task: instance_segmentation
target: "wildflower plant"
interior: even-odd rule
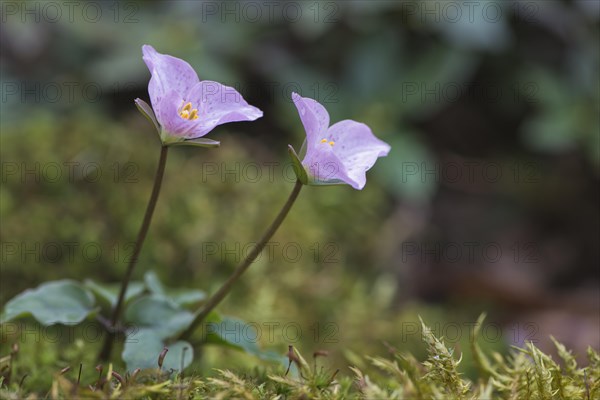
[[[105,330],[105,340],[98,355],[99,360],[104,362],[112,360],[114,344],[118,341],[124,342],[121,356],[129,372],[156,367],[159,353],[158,365],[160,370],[183,370],[194,358],[194,346],[190,343],[201,324],[213,324],[214,329],[203,333],[200,344],[207,342],[238,348],[265,358],[283,360],[281,355],[262,352],[255,343],[239,343],[231,340],[218,329],[227,329],[228,324],[241,331],[251,327],[221,316],[215,310],[258,256],[286,218],[304,185],[347,184],[360,191],[366,184],[366,171],[372,167],[377,159],[388,154],[390,146],[375,137],[367,125],[346,119],[329,127],[329,114],[317,101],[294,94],[292,98],[306,132],[304,158],[301,162],[292,146],[288,149],[298,178],[286,202],[253,248],[216,292],[208,297],[201,289],[172,289],[165,287],[151,271],[145,271],[143,282],[131,281],[150,226],[161,188],[169,149],[174,146],[219,147],[220,142],[204,137],[221,124],[242,121],[253,121],[263,116],[262,111],[246,102],[235,89],[213,81],[200,80],[192,67],[184,60],[158,52],[151,46],[145,44],[142,48],[143,59],[151,74],[148,88],[150,104],[139,98],[134,101],[140,112],[153,124],[159,135],[160,153],[153,186],[131,257],[119,285],[107,285],[87,280],[83,283],[68,279],[44,283],[35,289],[25,291],[7,302],[0,316],[0,323],[29,315],[45,326],[58,324],[75,325],[94,317]],[[319,379],[320,385],[328,385],[330,381]],[[124,378],[119,381],[126,387],[128,381]],[[111,371],[107,376],[107,381],[115,376]],[[127,340],[134,332],[136,340]]]
[[[291,345],[286,356],[261,350],[255,342],[244,341],[243,337],[256,335],[230,335],[233,331],[250,332],[254,327],[237,319],[221,316],[216,310],[275,234],[296,202],[303,186],[348,185],[357,190],[365,188],[367,171],[390,151],[390,146],[376,137],[367,125],[349,119],[331,124],[327,110],[315,100],[292,93],[292,99],[307,136],[298,154],[292,146],[287,148],[297,179],[285,203],[252,249],[215,292],[208,295],[200,288],[171,288],[164,286],[152,271],[144,271],[143,281],[131,281],[154,213],[161,188],[169,149],[176,146],[219,147],[220,142],[204,137],[222,124],[238,121],[253,121],[263,116],[262,111],[246,102],[233,88],[211,81],[200,81],[194,69],[185,61],[162,53],[147,45],[142,47],[143,59],[151,74],[148,88],[150,103],[135,98],[135,105],[158,131],[160,153],[153,186],[132,254],[121,282],[115,285],[67,279],[43,283],[36,288],[27,290],[8,301],[0,315],[0,324],[29,315],[43,326],[80,324],[93,318],[104,330],[105,341],[99,350],[97,376],[92,383],[81,380],[82,363],[78,368],[61,368],[52,378],[52,385],[46,398],[227,398],[406,399],[594,399],[600,397],[600,357],[591,347],[588,352],[589,367],[582,368],[561,343],[555,342],[560,364],[532,344],[516,349],[506,357],[483,352],[476,341],[484,316],[475,325],[471,349],[480,376],[477,382],[470,381],[460,371],[462,355],[439,338],[421,321],[422,338],[428,353],[426,360],[420,361],[410,354],[391,350],[391,358],[366,357],[380,375],[367,371],[363,365],[342,369],[327,369],[317,363],[328,354],[320,350],[314,351],[312,365]],[[184,372],[200,346],[207,342],[241,350],[261,358],[280,361],[266,371],[258,372],[251,376],[220,369],[215,377],[188,376]],[[11,376],[20,348],[15,345],[5,357],[0,356],[0,396],[8,398],[32,398],[22,388],[23,376],[19,382]],[[115,361],[113,349],[116,342],[123,343],[121,356],[127,371],[116,371],[111,361]],[[201,324],[208,324],[212,327],[198,334]]]

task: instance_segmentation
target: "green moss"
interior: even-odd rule
[[[264,399],[268,398],[289,399],[372,399],[376,398],[395,399],[504,399],[508,400],[535,399],[596,399],[600,394],[600,356],[594,349],[588,349],[589,367],[580,367],[567,349],[561,344],[554,340],[562,365],[530,343],[523,348],[516,348],[505,357],[487,354],[477,347],[473,353],[481,367],[477,381],[471,381],[459,372],[460,358],[422,322],[422,338],[427,350],[427,359],[421,363],[409,353],[402,354],[390,347],[390,357],[365,357],[374,368],[367,374],[368,366],[359,367],[347,366],[344,371],[323,366],[326,353],[316,351],[310,364],[292,347],[287,355],[292,368],[282,366],[256,369],[242,372],[223,369],[215,370],[212,376],[201,376],[193,372],[180,375],[158,370],[145,370],[131,375],[115,373],[111,364],[93,377],[86,373],[78,383],[76,370],[62,370],[55,364],[55,372],[44,388],[38,387],[38,393],[23,391],[17,374],[13,373],[12,381],[8,382],[7,370],[23,371],[23,364],[31,363],[33,359],[2,359],[4,375],[0,391],[0,399],[43,398],[48,396],[54,399],[85,398],[167,399]],[[71,349],[71,355],[80,360],[82,349]],[[45,360],[46,366],[51,366],[50,360]],[[472,338],[475,347],[477,335]]]

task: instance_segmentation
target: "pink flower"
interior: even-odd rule
[[[351,120],[344,120],[329,126],[330,121],[329,114],[321,104],[312,99],[302,97],[296,93],[292,93],[292,98],[298,111],[306,132],[306,154],[301,163],[306,173],[306,183],[316,185],[345,183],[360,191],[366,184],[366,171],[370,169],[379,157],[386,156],[390,150],[390,146],[376,137],[367,125]]]
[[[235,89],[213,81],[200,81],[196,73],[188,63],[175,57],[158,53],[152,46],[144,45],[142,48],[144,60],[152,75],[148,87],[153,112],[163,143],[167,144],[201,137],[205,135],[217,126],[224,123],[242,121],[253,121],[263,116],[262,111],[248,104]],[[136,99],[136,104],[144,113],[148,114],[147,105],[141,99]],[[153,115],[146,115],[151,119]]]

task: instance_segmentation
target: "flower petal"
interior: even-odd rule
[[[186,134],[195,126],[195,121],[190,121],[181,117],[179,114],[179,109],[183,103],[183,99],[178,93],[172,90],[165,94],[158,106],[158,111],[156,115],[161,125],[162,135],[165,135],[178,137],[182,140],[186,138]],[[164,142],[165,137],[163,137]]]
[[[332,147],[329,144],[325,143],[307,149],[307,153],[302,163],[306,170],[309,177],[309,183],[320,185],[346,183],[359,190],[359,183],[347,174],[346,167],[334,152]]]
[[[157,115],[160,114],[159,108],[163,98],[168,92],[172,90],[176,92],[182,97],[196,84],[199,82],[199,78],[191,66],[185,61],[175,57],[158,53],[151,45],[145,45],[142,47],[143,59],[152,74],[148,89],[152,105]]]
[[[292,99],[298,111],[301,120],[304,126],[307,136],[307,144],[308,148],[315,146],[323,137],[329,125],[330,118],[328,113],[322,105],[313,99],[302,97],[296,93],[292,93]]]
[[[351,120],[343,120],[331,126],[327,132],[327,138],[335,143],[332,150],[344,166],[346,173],[350,179],[356,183],[355,189],[362,189],[366,182],[366,171],[370,169],[374,164],[378,157],[386,156],[390,150],[390,146],[373,135],[372,131],[367,125]]]
[[[185,102],[191,102],[193,106],[198,108],[198,119],[191,122],[190,129],[184,134],[188,138],[194,138],[204,136],[218,125],[230,122],[247,121],[253,121],[263,116],[263,112],[259,109],[250,105],[243,99],[242,95],[233,88],[213,81],[201,81],[189,90],[185,97]]]

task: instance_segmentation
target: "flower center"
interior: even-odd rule
[[[194,120],[198,119],[198,111],[196,108],[192,108],[192,104],[191,102],[187,102],[182,108],[179,112],[179,114],[183,119],[190,120]]]
[[[324,137],[321,141],[321,143],[326,144],[328,144],[333,147],[335,143],[334,141],[329,141],[325,138]]]

